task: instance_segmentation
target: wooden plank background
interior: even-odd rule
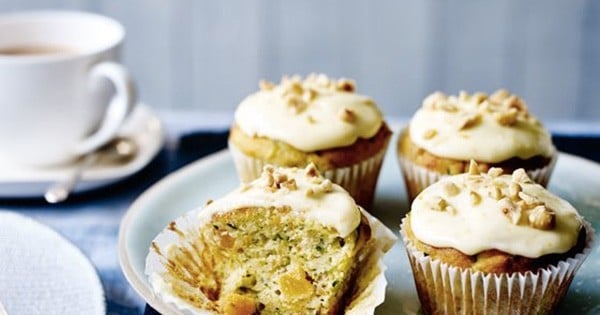
[[[456,94],[460,89],[490,91],[504,86],[523,96],[536,114],[550,120],[600,121],[600,1],[592,0],[509,0],[475,1],[464,0],[362,1],[358,0],[302,1],[248,0],[213,1],[203,0],[0,0],[0,12],[40,9],[67,9],[93,11],[113,17],[124,24],[128,32],[123,60],[137,78],[142,100],[157,108],[195,109],[216,112],[230,113],[244,96],[257,89],[257,81],[262,78],[277,80],[283,74],[322,72],[335,76],[346,76],[357,80],[359,91],[376,99],[387,115],[407,117],[418,107],[423,97],[436,89]]]

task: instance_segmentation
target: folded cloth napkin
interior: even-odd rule
[[[94,268],[89,261],[80,250],[55,231],[33,220],[13,212],[0,211],[0,300],[7,314],[105,314],[105,303],[101,284]]]

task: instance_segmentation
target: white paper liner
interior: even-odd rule
[[[374,241],[368,256],[364,258],[353,289],[354,293],[347,303],[345,314],[367,315],[374,314],[375,308],[384,301],[387,282],[385,274],[386,267],[383,263],[383,255],[392,248],[397,239],[393,232],[377,219],[361,208],[361,212],[367,219],[371,228],[371,234]],[[166,258],[159,253],[151,246],[146,261],[145,273],[148,277],[154,293],[165,303],[173,305],[184,314],[205,315],[214,315],[211,311],[199,309],[174,294],[169,285],[163,276],[168,270],[165,266],[168,262]],[[180,234],[167,227],[152,241],[161,253],[168,253],[171,246],[186,247],[190,243],[185,240],[199,234],[197,215],[201,209],[188,212],[174,221],[178,231],[184,232]]]
[[[422,166],[416,164],[409,160],[404,158],[399,153],[398,158],[404,179],[409,203],[413,201],[419,193],[429,186],[443,178],[452,175],[442,174],[430,170]],[[527,170],[527,173],[532,180],[546,187],[548,183],[557,159],[557,154],[554,154],[549,163],[545,166],[541,168],[531,170]]]
[[[351,166],[326,170],[319,170],[323,176],[346,189],[359,205],[367,209],[371,207],[373,202],[377,181],[387,148],[387,144],[382,150],[375,155],[365,160]],[[245,154],[239,150],[230,142],[228,146],[233,158],[239,178],[243,182],[249,182],[261,176],[263,168],[267,163],[259,159],[254,158]]]
[[[405,233],[404,227],[406,218],[402,220],[400,233],[405,246],[412,269],[421,305],[426,314],[548,314],[552,312],[567,292],[576,272],[590,252],[595,238],[595,231],[588,222],[583,221],[583,225],[586,231],[586,246],[582,252],[557,264],[535,272],[515,273],[498,275],[454,267],[425,255],[416,249]]]

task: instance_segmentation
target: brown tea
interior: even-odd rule
[[[73,48],[67,46],[51,45],[42,44],[38,45],[20,45],[16,46],[0,47],[0,55],[21,56],[44,55],[72,54],[76,52]]]

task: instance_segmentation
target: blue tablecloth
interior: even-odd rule
[[[136,293],[126,281],[119,267],[117,251],[117,237],[120,220],[132,202],[146,189],[166,175],[186,164],[226,147],[227,132],[200,132],[181,136],[175,145],[162,150],[156,158],[145,168],[137,174],[114,185],[74,196],[64,203],[50,206],[42,199],[0,199],[0,208],[16,211],[36,219],[52,227],[79,246],[97,268],[105,291],[108,314],[127,314],[154,313]],[[559,150],[579,155],[600,162],[600,137],[587,137],[555,136],[554,141]]]

